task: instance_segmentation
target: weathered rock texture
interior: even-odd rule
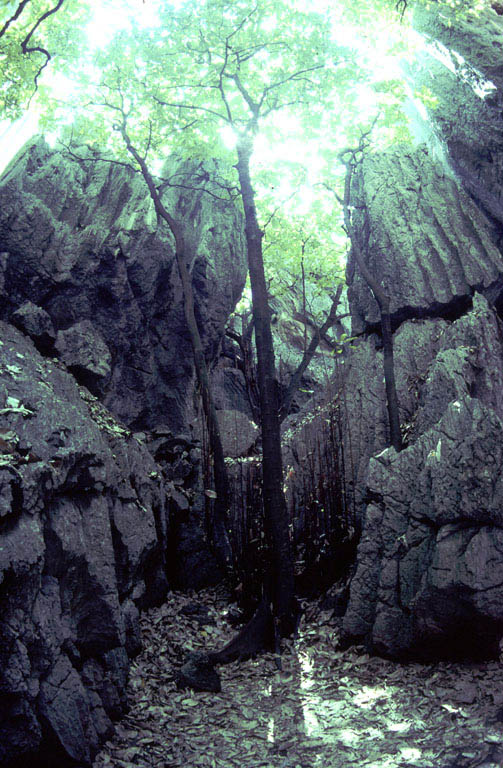
[[[352,186],[352,202],[355,206],[354,223],[356,230],[363,233],[366,219],[371,223],[367,262],[370,269],[378,278],[391,299],[390,310],[395,325],[410,317],[455,316],[467,308],[467,299],[475,290],[484,292],[496,301],[503,290],[503,257],[492,241],[487,220],[467,194],[445,172],[441,165],[432,161],[424,147],[415,150],[405,147],[394,152],[371,155],[365,158]],[[378,305],[350,257],[348,265],[349,297],[353,319],[353,333],[359,333],[377,327],[380,319]]]
[[[136,428],[151,428],[162,422],[179,432],[185,426],[192,405],[193,377],[192,352],[183,314],[183,297],[173,251],[172,238],[164,223],[158,226],[152,202],[141,176],[123,166],[98,160],[87,150],[75,149],[73,156],[49,148],[41,138],[30,143],[12,162],[0,180],[0,272],[1,318],[10,320],[31,335],[40,348],[47,352],[56,333],[53,349],[79,380],[92,390],[117,417]],[[174,186],[164,185],[163,201],[174,216],[186,226],[186,239],[195,254],[191,264],[197,316],[209,360],[214,359],[227,319],[241,293],[246,272],[242,217],[235,205],[227,200],[220,186],[216,196],[213,181],[219,175],[217,164],[178,163],[168,162],[162,174]],[[200,191],[208,187],[213,194]]]
[[[354,221],[364,244],[366,224],[370,232],[367,263],[391,297],[397,387],[405,449],[398,454],[385,446],[387,433],[381,362],[372,347],[379,320],[378,307],[351,261],[349,267],[351,308],[356,332],[364,334],[347,366],[346,388],[348,407],[363,433],[357,451],[356,491],[363,510],[363,531],[343,629],[346,642],[363,642],[374,651],[395,657],[496,657],[503,634],[503,533],[501,476],[503,353],[500,319],[503,269],[500,251],[502,142],[501,137],[501,66],[502,18],[490,7],[480,17],[469,14],[450,24],[449,9],[435,5],[428,11],[417,6],[415,23],[434,43],[413,66],[414,87],[427,87],[438,103],[430,114],[454,172],[431,160],[425,148],[402,150],[366,158],[353,182]],[[377,407],[372,425],[372,405]]]
[[[375,651],[396,657],[496,656],[503,631],[503,506],[501,478],[503,423],[503,352],[500,321],[482,296],[475,297],[473,310],[450,325],[441,320],[442,328],[433,328],[432,359],[415,386],[416,407],[409,439],[420,436],[399,454],[390,448],[370,459],[366,493],[367,504],[362,538],[358,551],[358,568],[351,585],[351,596],[343,627],[346,639],[364,641]]]
[[[165,493],[159,468],[147,450],[56,362],[41,357],[29,339],[13,327],[0,322],[0,764],[39,765],[45,760],[54,765],[87,765],[100,742],[111,733],[111,722],[124,712],[129,657],[140,649],[138,610],[163,598],[167,588],[165,569],[168,522]]]
[[[412,68],[411,76],[416,90],[427,89],[429,94],[435,98],[436,106],[430,112],[430,117],[449,153],[449,161],[468,191],[497,224],[494,236],[498,238],[503,220],[503,207],[501,181],[503,170],[503,140],[501,130],[501,113],[503,105],[503,67],[501,61],[501,52],[503,44],[503,17],[496,10],[497,2],[476,13],[470,4],[466,4],[465,12],[460,14],[457,7],[456,17],[447,5],[432,4],[429,9],[415,4],[414,25],[430,42],[429,50],[422,53]]]
[[[142,179],[123,166],[97,160],[87,151],[78,159],[49,149],[43,140],[35,140],[17,156],[0,180],[0,602],[0,763],[11,766],[88,765],[101,742],[111,733],[112,722],[125,712],[129,659],[140,649],[138,610],[164,598],[169,582],[192,587],[213,582],[221,576],[208,548],[200,449],[189,435],[175,435],[193,409],[193,355],[183,317],[183,299],[169,231],[158,225]],[[197,313],[209,361],[214,359],[228,315],[239,296],[245,275],[242,220],[233,204],[200,190],[218,175],[217,166],[169,162],[162,173],[171,180],[162,197],[166,206],[186,227],[186,240],[194,256],[191,264]],[[145,430],[134,435],[110,411],[129,425]]]

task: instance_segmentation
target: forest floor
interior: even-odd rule
[[[223,687],[220,694],[176,690],[175,675],[186,650],[218,650],[236,631],[227,620],[229,606],[217,591],[189,595],[172,592],[166,605],[146,612],[142,618],[144,649],[132,665],[129,689],[130,710],[95,760],[94,768],[352,768],[475,768],[503,767],[503,723],[497,718],[503,704],[503,665],[497,662],[473,663],[400,664],[365,654],[361,648],[338,650],[336,622],[315,603],[307,604],[296,640],[285,643],[280,672],[272,654],[218,668]]]

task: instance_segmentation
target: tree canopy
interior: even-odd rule
[[[87,0],[8,0],[0,12],[0,62],[4,73],[0,98],[0,114],[5,121],[18,118],[28,108],[37,114],[41,129],[61,132],[64,138],[112,151],[126,162],[132,162],[117,128],[126,118],[129,138],[154,173],[160,171],[164,157],[173,152],[185,156],[217,157],[229,165],[229,187],[237,181],[232,169],[238,137],[253,134],[252,172],[260,223],[265,233],[266,268],[272,277],[278,265],[298,273],[301,264],[324,285],[340,273],[347,249],[342,211],[330,189],[341,195],[345,168],[337,158],[343,147],[357,145],[361,133],[373,125],[373,145],[379,149],[393,142],[410,140],[403,103],[416,97],[428,101],[428,93],[413,94],[401,72],[399,64],[418,43],[408,21],[415,5],[430,6],[445,14],[465,14],[479,11],[486,0],[468,4],[460,0],[364,0],[360,3],[294,0],[105,0],[97,6]]]

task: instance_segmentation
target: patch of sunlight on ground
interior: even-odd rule
[[[411,725],[410,723],[406,722],[402,722],[398,723],[389,723],[387,726],[388,730],[399,733],[405,732],[410,729]]]
[[[371,708],[375,701],[378,699],[389,697],[392,693],[392,689],[378,688],[371,688],[364,686],[353,698],[354,703],[357,705],[368,709]]]
[[[314,609],[301,623],[297,640],[284,642],[281,671],[277,669],[277,658],[273,653],[219,667],[223,690],[217,695],[208,692],[192,693],[178,690],[166,660],[171,659],[176,667],[181,646],[201,650],[207,649],[208,639],[196,620],[182,614],[180,609],[195,598],[173,592],[170,602],[142,616],[144,651],[132,664],[129,694],[131,709],[93,764],[95,768],[109,768],[113,765],[134,765],[140,768],[168,765],[172,768],[369,768],[437,768],[441,766],[482,764],[489,754],[503,767],[503,724],[495,720],[503,688],[503,666],[497,661],[474,665],[398,663],[367,655],[362,647],[342,650],[337,645],[338,629],[324,612]],[[208,594],[207,603],[215,622],[215,644],[228,642],[233,632]]]

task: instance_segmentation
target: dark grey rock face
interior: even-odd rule
[[[325,434],[327,440],[321,439],[322,451],[334,452],[330,439],[331,429],[327,425],[330,420],[337,435],[335,443],[339,452],[339,468],[347,508],[358,527],[361,523],[365,512],[366,490],[370,458],[389,445],[389,426],[384,387],[382,344],[377,334],[371,334],[354,340],[345,354],[335,359],[336,368],[331,385],[318,400],[316,409],[308,404],[305,410],[288,418],[285,424],[285,464],[294,470],[290,487],[291,496],[298,496],[305,481],[304,476],[310,473],[310,457],[316,457],[319,450],[320,436]],[[418,435],[418,413],[420,388],[426,377],[430,363],[436,356],[442,335],[451,324],[442,318],[412,320],[402,323],[394,335],[395,372],[400,410],[400,419],[406,439],[412,441]]]
[[[0,764],[16,761],[35,766],[47,755],[58,765],[74,764],[87,765],[100,742],[111,733],[111,721],[125,712],[128,657],[139,650],[138,608],[162,599],[167,589],[165,573],[166,532],[168,525],[163,482],[154,459],[108,411],[55,362],[41,357],[29,339],[13,327],[0,322],[0,607]]]
[[[11,322],[30,337],[41,352],[48,353],[53,350],[56,334],[50,317],[45,311],[28,300],[21,304],[11,317]]]
[[[431,322],[433,357],[415,384],[416,409],[410,425],[412,444],[399,454],[388,448],[370,459],[367,481],[364,529],[358,552],[358,565],[343,626],[346,641],[364,641],[372,650],[394,657],[496,656],[503,631],[503,583],[502,492],[501,476],[503,436],[503,352],[500,321],[482,296],[475,296],[473,310],[452,324]]]
[[[36,340],[41,331],[18,319],[26,300],[45,312],[58,336],[56,348],[81,382],[92,389],[119,419],[139,429],[166,423],[177,432],[184,428],[191,406],[193,374],[192,353],[183,315],[183,298],[173,250],[172,237],[164,224],[159,225],[143,179],[128,168],[97,160],[85,149],[80,160],[49,148],[41,138],[29,144],[13,161],[0,180],[0,281],[2,319],[14,321]],[[191,266],[198,320],[209,360],[214,358],[228,316],[240,295],[246,274],[242,217],[234,204],[199,190],[219,173],[216,164],[208,163],[203,172],[198,163],[168,163],[162,174],[179,186],[164,189],[163,202],[185,227],[186,240],[195,255]]]
[[[90,320],[84,320],[71,326],[65,330],[58,331],[55,343],[55,349],[61,359],[78,380],[85,384],[90,391],[96,395],[102,394],[111,376],[111,354],[105,342]]]
[[[392,152],[372,155],[365,159],[352,187],[352,204],[356,206],[353,223],[358,231],[364,232],[366,216],[370,224],[368,265],[373,274],[378,276],[391,301],[390,308],[393,321],[397,323],[411,317],[454,316],[467,309],[474,290],[486,292],[495,301],[503,290],[503,257],[492,241],[487,219],[468,196],[445,172],[441,165],[432,161],[426,149],[399,148]],[[361,333],[379,324],[379,312],[377,304],[364,280],[360,276],[351,257],[348,263],[349,299],[353,320],[353,333]]]
[[[503,260],[495,242],[493,224],[450,175],[420,147],[367,156],[353,181],[352,194],[354,224],[363,241],[367,224],[369,232],[368,266],[390,295],[393,326],[395,373],[402,431],[406,447],[399,455],[390,449],[378,307],[353,260],[348,264],[349,295],[353,332],[360,334],[346,354],[339,358],[331,389],[314,414],[292,415],[286,435],[289,445],[285,455],[290,477],[289,494],[294,501],[308,473],[322,475],[321,465],[331,451],[336,457],[347,519],[363,529],[343,627],[345,642],[365,642],[371,650],[394,657],[496,656],[503,633],[503,551],[501,547],[500,485],[503,376],[502,328],[496,311],[503,285]],[[327,435],[327,420],[335,422],[337,441]]]

